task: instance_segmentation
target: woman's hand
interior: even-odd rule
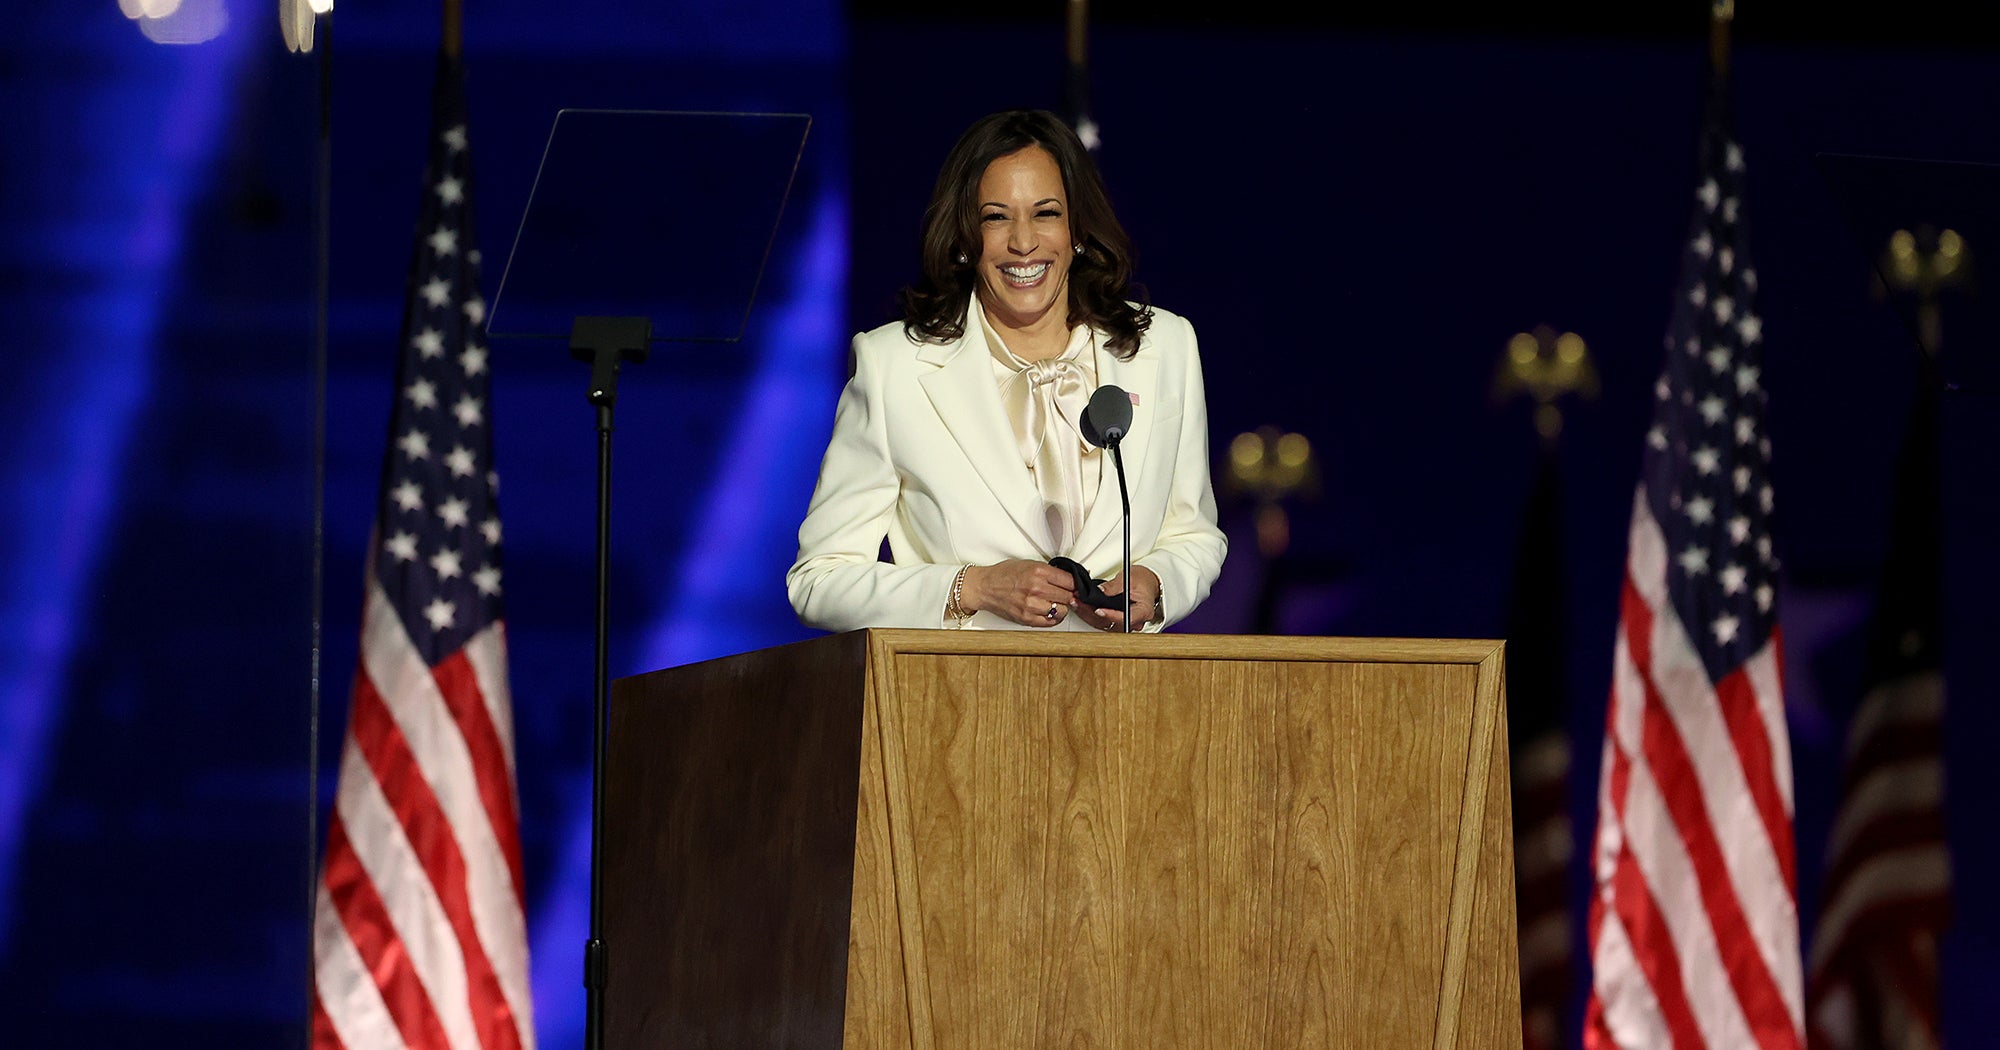
[[[1131,599],[1132,614],[1135,626],[1140,627],[1148,623],[1158,614],[1161,589],[1161,582],[1155,573],[1143,566],[1133,565],[1132,570],[1133,589]],[[1079,603],[1074,603],[1073,607],[1077,615],[1094,627],[1108,631],[1122,631],[1124,615],[1122,606],[1104,609],[1098,609]],[[1108,597],[1123,594],[1124,579],[1114,579],[1102,585],[1101,589]]]
[[[1074,585],[1068,573],[1046,563],[1023,560],[1012,560],[989,566],[974,566],[966,569],[960,606],[973,611],[986,611],[1025,626],[1050,627],[1060,623],[1072,606]]]

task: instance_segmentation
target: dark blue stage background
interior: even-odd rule
[[[110,0],[17,0],[0,57],[0,108],[11,130],[0,163],[0,492],[0,981],[10,1046],[288,1047],[303,1043],[311,806],[329,799],[356,642],[361,567],[383,443],[438,31],[435,2],[341,3],[332,33],[331,278],[323,403],[316,379],[313,216],[321,59],[285,54],[270,2],[227,2],[228,29],[195,47],[150,43]],[[1546,322],[1590,341],[1604,395],[1569,412],[1563,448],[1577,828],[1586,835],[1632,489],[1691,195],[1704,48],[1701,23],[1522,27],[1443,16],[1434,27],[1112,13],[1091,35],[1104,168],[1155,302],[1191,318],[1202,336],[1216,452],[1236,433],[1271,423],[1308,435],[1322,457],[1323,494],[1295,508],[1293,556],[1315,574],[1278,608],[1279,630],[1307,634],[1497,636],[1535,448],[1524,405],[1492,405],[1492,371],[1509,336]],[[814,125],[745,342],[732,348],[666,349],[626,375],[619,412],[614,675],[801,639],[781,587],[855,331],[888,319],[937,160],[965,122],[995,107],[1060,105],[1061,4],[1032,4],[979,20],[941,20],[831,0],[711,0],[675,5],[489,0],[469,4],[465,33],[480,232],[491,296],[554,112],[564,106],[810,112]],[[1885,549],[1891,470],[1914,378],[1914,350],[1810,159],[1819,150],[1999,161],[2000,46],[1934,26],[1908,35],[1790,32],[1772,21],[1737,47],[1737,102],[1767,348],[1804,912],[1810,927],[1862,625]],[[582,371],[559,345],[497,344],[495,403],[536,1010],[544,1047],[580,1046],[586,890],[594,442]],[[2000,391],[1947,400],[1949,784],[1959,915],[1945,946],[1947,1042],[1994,1045],[1978,1001],[2000,976],[1999,862],[1985,810],[2000,799],[1993,652]],[[1228,505],[1233,554],[1215,598],[1186,629],[1248,631],[1261,572],[1245,506]],[[704,244],[636,245],[700,260]]]

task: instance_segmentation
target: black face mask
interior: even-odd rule
[[[1072,578],[1076,596],[1082,603],[1098,609],[1123,608],[1123,596],[1107,596],[1100,587],[1107,581],[1092,578],[1087,570],[1079,563],[1066,557],[1059,556],[1048,560],[1049,564],[1069,573]]]

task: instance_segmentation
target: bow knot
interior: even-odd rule
[[[1018,366],[1015,377],[1005,384],[1008,415],[1015,424],[1018,449],[1042,496],[1049,533],[1049,554],[1067,552],[1078,539],[1085,502],[1082,457],[1096,450],[1082,439],[1082,416],[1088,404],[1092,374],[1077,358],[1091,347],[1087,339],[1061,357],[1031,362],[1007,361],[1010,367]]]

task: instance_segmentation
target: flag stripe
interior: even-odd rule
[[[1941,896],[1949,890],[1949,857],[1941,844],[1931,843],[1876,856],[1863,865],[1847,880],[1838,896],[1831,897],[1821,913],[1819,938],[1815,945],[1815,965],[1817,969],[1822,944],[1829,950],[1841,945],[1851,926],[1863,917],[1865,911],[1883,901]]]
[[[1560,1050],[1575,966],[1568,880],[1576,851],[1567,800],[1571,754],[1566,726],[1567,619],[1563,602],[1564,554],[1561,526],[1560,467],[1555,444],[1542,442],[1519,533],[1506,627],[1511,776],[1514,793],[1513,828],[1516,845],[1515,886],[1520,941],[1519,954],[1523,1050]]]
[[[1878,926],[1891,922],[1913,922],[1912,932],[1941,928],[1950,916],[1950,899],[1937,883],[1931,855],[1949,856],[1944,837],[1944,813],[1930,812],[1901,820],[1885,820],[1859,841],[1853,853],[1840,859],[1838,870],[1829,874],[1821,893],[1823,911],[1857,891],[1854,885],[1864,872],[1873,872],[1869,887],[1880,896],[1865,906],[1885,910],[1881,919],[1871,921]],[[1817,969],[1823,957],[1846,947],[1823,936],[1812,943],[1812,961]],[[1867,950],[1889,950],[1896,938],[1882,936]],[[1911,909],[1911,902],[1922,902],[1922,914]],[[1889,868],[1879,868],[1884,860],[1890,860]]]
[[[471,769],[488,823],[498,843],[518,843],[518,824],[504,746],[485,704],[476,675],[463,649],[430,669],[438,691],[471,756]],[[518,905],[524,885],[518,846],[512,849],[501,848],[510,876],[509,889]]]
[[[1824,881],[1828,887],[1837,886],[1860,863],[1884,848],[1909,845],[1919,840],[1944,840],[1942,765],[1934,750],[1931,755],[1880,767],[1849,793],[1832,834],[1829,855],[1835,858]]]
[[[313,1001],[326,1024],[314,1023],[312,1045],[329,1050],[378,1050],[403,1046],[403,1040],[373,978],[348,935],[324,880],[320,882],[315,897],[315,984]]]
[[[401,621],[389,613],[386,596],[371,578],[369,612],[363,628],[371,643],[363,648],[366,670],[375,681],[396,683],[392,688],[371,692],[387,724],[372,726],[376,741],[391,749],[382,757],[408,759],[407,783],[422,794],[407,804],[420,807],[425,819],[436,821],[440,833],[433,843],[419,843],[418,855],[442,902],[452,930],[466,949],[483,1046],[516,1046],[533,1037],[526,1029],[528,994],[523,913],[511,864],[501,848],[480,793],[481,765],[450,715],[454,706],[401,630]],[[394,800],[400,790],[377,770],[386,794]],[[521,946],[511,951],[489,952],[488,945]],[[503,1039],[496,1030],[503,1025],[513,1031]],[[460,701],[456,706],[470,709],[481,705]],[[452,885],[437,884],[447,873]]]
[[[1663,1024],[1675,1048],[1699,1048],[1705,1046],[1698,1020],[1680,979],[1683,969],[1665,918],[1630,851],[1621,851],[1615,868],[1613,905],[1619,929],[1625,933],[1634,960],[1644,977],[1648,991],[1658,1010],[1658,1020]]]
[[[1752,1041],[1705,905],[1702,887],[1696,883],[1696,870],[1679,839],[1674,818],[1647,763],[1644,747],[1644,705],[1635,704],[1640,710],[1636,740],[1619,745],[1628,750],[1629,788],[1619,815],[1626,840],[1614,885],[1615,903],[1639,957],[1651,964],[1660,958],[1672,959],[1674,966],[1648,965],[1646,974],[1656,996],[1685,998],[1702,1039],[1696,1046],[1743,1047]]]
[[[1606,975],[1607,995],[1590,997],[1586,1007],[1585,1044],[1590,1050],[1615,1050],[1620,1047],[1673,1048],[1698,1048],[1691,1033],[1692,1019],[1688,1018],[1690,1037],[1677,1040],[1667,1025],[1664,1011],[1641,976],[1643,968],[1620,918],[1602,907],[1603,895],[1593,901],[1600,918],[1593,940],[1596,950],[1593,960],[1599,972]]]
[[[1547,903],[1543,896],[1550,887],[1561,888],[1566,883],[1567,867],[1573,857],[1571,825],[1566,817],[1551,817],[1542,821],[1535,830],[1524,833],[1517,850],[1520,866],[1520,884],[1524,906],[1532,899],[1535,903]]]
[[[1699,678],[1700,667],[1680,658],[1688,652],[1670,610],[1655,618],[1635,584],[1627,587],[1622,617],[1629,627],[1643,713],[1638,752],[1644,755],[1646,776],[1656,784],[1658,801],[1669,816],[1684,860],[1691,875],[1735,1000],[1726,1010],[1719,998],[1715,1008],[1726,1014],[1740,1011],[1744,1022],[1776,1010],[1779,1016],[1793,1015],[1773,978],[1770,963],[1772,924],[1755,931],[1737,892],[1739,885],[1771,890],[1774,871],[1755,862],[1770,860],[1768,842],[1759,850],[1760,836],[1734,836],[1734,856],[1727,856],[1714,827],[1731,825],[1727,815],[1711,822],[1717,792],[1741,791],[1741,781],[1728,775],[1741,772],[1715,722],[1715,707],[1702,703],[1707,691],[1688,681],[1676,686],[1682,699],[1671,714],[1658,679],[1678,674]],[[1783,918],[1792,915],[1790,898],[1768,893],[1753,902],[1758,917]],[[1684,725],[1700,725],[1706,762],[1699,764],[1691,758],[1681,732]],[[1797,1047],[1797,1038],[1778,1038],[1766,1031],[1754,1033],[1761,1047]],[[1680,939],[1683,952],[1693,949],[1685,933]],[[1650,518],[1646,506],[1639,506],[1635,518]],[[1635,532],[1650,523],[1635,520]]]
[[[1648,768],[1659,778],[1660,799],[1676,829],[1734,993],[1734,1000],[1752,1017],[1789,1014],[1762,950],[1763,940],[1755,935],[1739,901],[1713,825],[1709,822],[1695,769],[1656,691],[1648,689],[1643,747]],[[1799,1045],[1789,1025],[1776,1032],[1768,1028],[1754,1032],[1758,1045],[1773,1050]]]
[[[1725,676],[1716,686],[1716,699],[1736,753],[1745,788],[1764,827],[1764,837],[1746,836],[1736,840],[1770,852],[1777,867],[1778,886],[1784,890],[1788,915],[1782,924],[1796,932],[1796,860],[1793,845],[1789,804],[1780,793],[1776,750],[1759,711],[1759,703],[1747,669]],[[1777,648],[1780,639],[1776,634],[1752,662],[1769,659],[1767,653]],[[1748,876],[1751,885],[1769,886],[1769,874],[1759,871]],[[1796,952],[1796,944],[1771,945],[1765,936],[1758,939],[1769,949]]]
[[[1787,883],[1788,888],[1796,897],[1796,845],[1790,833],[1789,819],[1796,812],[1792,778],[1789,774],[1792,767],[1789,732],[1785,712],[1782,686],[1784,655],[1782,626],[1774,625],[1770,642],[1745,664],[1745,672],[1757,703],[1757,710],[1763,724],[1764,736],[1770,747],[1770,770],[1785,772],[1772,775],[1780,810],[1786,815],[1785,832],[1780,838],[1785,855],[1793,858],[1787,869],[1795,874]],[[1767,831],[1774,835],[1778,833],[1767,820]]]
[[[328,1047],[332,1050],[345,1050],[345,1045],[340,1038],[318,995],[315,993],[310,996],[311,1023],[311,1041],[315,1045]]]
[[[468,992],[466,962],[443,905],[424,871],[416,848],[399,819],[387,793],[397,785],[381,783],[363,751],[355,731],[359,719],[351,714],[348,742],[344,752],[336,807],[363,873],[383,903],[388,936],[395,938],[396,948],[405,955],[425,988],[452,1047],[468,1050],[478,1045]],[[360,709],[358,699],[350,710]]]
[[[354,739],[391,806],[444,913],[464,961],[470,1003],[488,1004],[472,1017],[481,1046],[494,1050],[519,1046],[520,1040],[507,1002],[475,926],[468,890],[469,873],[452,826],[382,696],[364,676],[356,684],[352,720]]]
[[[1872,688],[1867,691],[1850,721],[1841,805],[1828,841],[1829,862],[1811,957],[1813,1042],[1821,1050],[1909,1050],[1937,1045],[1939,1014],[1935,938],[1950,919],[1950,866],[1944,810],[1943,685],[1936,654],[1923,639],[1936,637],[1935,609],[1913,597],[1912,584],[1937,572],[1921,552],[1894,550],[1886,574],[1884,606],[1877,616]],[[1930,514],[1931,495],[1904,495],[1913,505],[1899,508],[1899,516]],[[1898,523],[1899,543],[1910,546],[1910,522]],[[1890,658],[1880,640],[1885,636],[1896,639],[1898,652]]]
[[[1926,936],[1902,939],[1895,954],[1879,956],[1874,962],[1884,985],[1892,989],[1888,999],[1888,1011],[1893,1024],[1901,1032],[1911,1050],[1925,1046],[1934,1046],[1937,1041],[1936,1019],[1926,1005],[1936,996],[1938,974],[1934,948]]]
[[[1539,973],[1545,981],[1552,974],[1543,967],[1551,960],[1566,957],[1572,928],[1566,916],[1559,912],[1545,915],[1520,933],[1520,955],[1524,973]]]
[[[1841,984],[1849,973],[1867,972],[1872,981],[1880,981],[1885,973],[1905,974],[1912,963],[1896,961],[1918,959],[1915,944],[1931,942],[1927,930],[1941,928],[1949,915],[1949,897],[1934,879],[1927,885],[1908,869],[1872,879],[1871,886],[1893,895],[1883,899],[1861,899],[1860,907],[1844,909],[1857,918],[1845,929],[1846,937],[1826,956],[1816,951],[1812,960],[1816,988],[1823,989]],[[1912,850],[1896,855],[1892,862],[1908,865],[1926,863],[1942,849],[1935,847],[1927,850]],[[1853,903],[1853,893],[1842,894],[1845,903]]]
[[[1865,696],[1850,725],[1847,742],[1849,762],[1861,762],[1865,748],[1892,727],[1911,724],[1926,726],[1941,724],[1944,702],[1941,676],[1934,668],[1920,673],[1899,676],[1876,686]]]
[[[1653,799],[1649,777],[1635,763],[1633,715],[1640,707],[1630,699],[1641,691],[1632,643],[1633,624],[1621,621],[1605,751],[1609,791],[1600,794],[1600,825],[1609,858],[1600,862],[1600,893],[1595,911],[1598,927],[1593,933],[1596,988],[1609,1003],[1603,1020],[1609,1031],[1630,1036],[1637,1026],[1653,1033],[1639,1040],[1621,1039],[1614,1046],[1661,1046],[1667,1036],[1674,1047],[1704,1047],[1700,1024],[1681,977],[1685,969],[1668,926],[1668,916],[1654,896],[1631,849],[1634,827],[1645,828],[1633,812],[1633,798]],[[1713,977],[1715,967],[1700,969],[1701,976]]]
[[[446,1047],[451,1045],[433,1003],[409,956],[392,933],[393,925],[385,905],[347,841],[344,824],[337,813],[329,822],[329,845],[325,866],[325,880],[334,906],[341,916],[343,928],[368,973],[372,974],[383,1003],[405,1043],[421,1047]]]
[[[487,720],[492,727],[505,761],[506,785],[511,808],[518,812],[517,802],[514,798],[515,768],[515,732],[512,715],[511,693],[506,668],[506,627],[504,621],[496,621],[472,638],[463,651],[486,708]],[[517,838],[509,840],[512,853],[518,855],[519,846]],[[525,882],[516,883],[525,897]]]

